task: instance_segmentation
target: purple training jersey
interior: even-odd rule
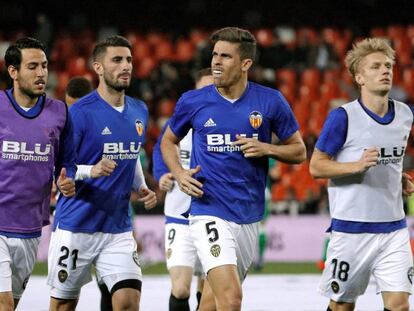
[[[73,134],[68,116],[66,105],[62,102],[41,96],[35,106],[26,112],[19,107],[15,101],[12,94],[13,90],[0,91],[0,227],[0,234],[13,237],[32,237],[40,234],[42,226],[48,223],[47,219],[54,168],[58,174],[61,167],[66,167],[68,176],[73,178],[76,171],[73,143],[70,147]]]

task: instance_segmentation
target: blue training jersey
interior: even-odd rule
[[[268,164],[268,157],[246,159],[239,147],[232,144],[236,139],[236,135],[256,138],[262,142],[271,143],[272,131],[284,142],[298,130],[298,125],[288,104],[280,92],[254,83],[249,82],[245,91],[241,97],[233,103],[221,96],[213,84],[198,90],[193,90],[183,94],[177,104],[176,109],[169,123],[172,131],[177,137],[183,138],[191,127],[193,130],[193,147],[191,157],[191,168],[201,165],[201,171],[194,177],[203,184],[204,195],[200,198],[192,198],[190,215],[210,215],[241,224],[256,222],[262,220],[264,209],[264,193]]]
[[[97,163],[104,157],[115,160],[118,165],[109,177],[90,178],[76,182],[76,195],[72,198],[61,197],[57,203],[54,229],[57,227],[74,232],[89,232],[120,233],[132,230],[129,206],[129,201],[134,178],[136,162],[139,157],[139,152],[144,140],[148,118],[148,111],[146,105],[140,100],[125,96],[125,106],[123,112],[118,112],[99,96],[97,90],[77,101],[70,109],[70,114],[73,122],[75,137],[75,144],[77,151],[77,164],[84,165],[93,165]]]

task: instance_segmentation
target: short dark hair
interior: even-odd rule
[[[210,38],[213,44],[219,41],[223,41],[235,43],[239,43],[240,45],[239,47],[240,57],[242,60],[248,58],[254,60],[256,55],[256,40],[254,36],[247,30],[236,27],[227,27],[220,29],[213,33]]]
[[[106,52],[107,47],[126,47],[130,49],[131,51],[132,47],[131,44],[125,37],[117,35],[115,35],[107,38],[97,43],[93,51],[93,61],[97,60],[99,56]]]
[[[26,38],[21,38],[7,48],[4,59],[5,59],[5,63],[6,67],[13,66],[19,71],[22,59],[22,55],[21,50],[26,49],[39,49],[46,53],[46,49],[43,43],[38,40],[34,38],[28,37],[24,37]]]
[[[211,76],[212,74],[211,69],[209,66],[208,68],[204,68],[199,70],[195,73],[195,82],[197,82],[201,80],[201,78],[205,77],[206,76]]]
[[[83,77],[73,77],[68,83],[66,89],[66,94],[71,97],[74,98],[80,98],[86,95],[92,91],[92,86],[91,82],[87,79]]]

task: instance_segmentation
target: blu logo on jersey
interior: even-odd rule
[[[403,146],[393,146],[395,147],[390,147],[386,148],[382,147],[379,151],[379,158],[377,162],[378,165],[396,164],[402,162],[405,151],[405,147]]]
[[[3,141],[2,150],[5,153],[16,153],[25,154],[44,155],[48,155],[50,152],[51,148],[51,144],[46,144],[46,145],[42,147],[41,143],[36,143],[33,150],[28,149],[27,147],[27,143],[25,142],[9,141]]]
[[[236,145],[233,145],[233,140],[232,142],[231,134],[207,134],[207,150],[211,152],[231,152],[240,151],[240,146]],[[253,133],[252,138],[258,139],[258,133]],[[245,134],[239,134],[239,136],[243,137],[247,137],[247,135]],[[234,139],[235,141],[235,136]]]
[[[125,148],[123,142],[113,142],[109,143],[104,143],[103,153],[108,154],[118,154],[135,153],[139,153],[141,146],[141,142],[138,143],[134,142],[130,142],[129,148]]]

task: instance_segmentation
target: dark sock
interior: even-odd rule
[[[197,301],[197,306],[196,311],[200,308],[199,307],[201,299],[202,293],[198,291],[197,291],[196,295]]]
[[[169,303],[169,311],[190,311],[189,302],[188,304],[189,298],[189,297],[182,299],[178,299],[171,294],[170,296]]]
[[[102,284],[98,284],[98,286],[101,292],[101,302],[100,307],[101,305],[101,311],[113,311],[112,306],[112,296],[109,291],[106,285],[104,283]]]
[[[327,310],[325,311],[332,311],[332,309],[328,306]]]

